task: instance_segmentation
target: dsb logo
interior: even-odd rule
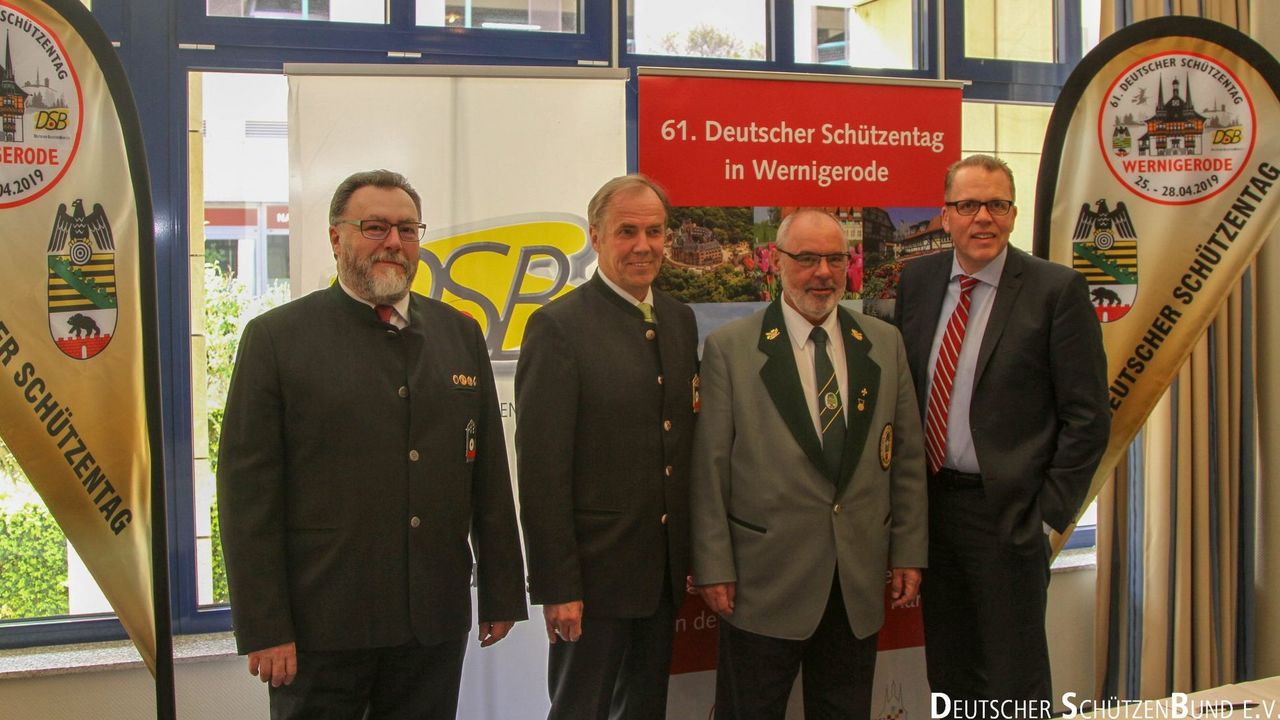
[[[1214,145],[1235,144],[1242,142],[1242,129],[1237,126],[1232,128],[1222,129],[1215,131],[1212,142]]]
[[[53,130],[61,130],[66,129],[68,121],[68,112],[60,110],[51,110],[47,111],[41,111],[36,115],[36,129]]]

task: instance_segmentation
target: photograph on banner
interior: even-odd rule
[[[779,224],[798,207],[699,207],[672,207],[669,218],[664,256],[657,285],[687,304],[768,302],[778,297],[781,287],[772,259]],[[905,261],[950,249],[950,241],[941,225],[938,207],[867,207],[821,207],[836,219],[849,242],[849,261],[843,269],[843,300],[862,301],[851,306],[883,320],[891,319],[898,276]],[[710,322],[715,322],[712,309],[702,309]]]

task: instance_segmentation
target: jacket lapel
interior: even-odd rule
[[[868,356],[874,344],[864,334],[852,313],[839,306],[837,310],[844,346],[847,375],[847,392],[849,396],[845,399],[847,427],[840,471],[836,484],[836,497],[843,492],[859,462],[864,449],[879,393],[881,367]]]
[[[822,475],[827,475],[820,445],[799,377],[794,353],[780,306],[781,300],[775,300],[764,312],[757,348],[768,357],[759,372],[765,387],[780,416],[802,450]]]
[[[1005,264],[985,329],[975,368],[974,383],[975,389],[980,381],[985,368],[1006,326],[1014,308],[1023,280],[1024,259],[1017,249],[1009,247]]]
[[[923,267],[924,277],[916,284],[920,289],[922,300],[919,310],[912,315],[915,321],[913,328],[901,328],[904,333],[914,334],[915,342],[908,345],[915,350],[915,357],[910,359],[910,367],[919,369],[914,378],[918,400],[923,416],[933,369],[929,365],[929,358],[948,286],[953,253],[946,252],[916,262],[932,263]]]

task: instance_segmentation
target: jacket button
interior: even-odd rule
[[[418,451],[414,450],[410,450],[408,456],[411,461],[415,462],[419,460],[419,455]]]
[[[397,390],[399,397],[403,398],[407,398],[409,394],[409,390],[406,386],[402,386]]]
[[[653,340],[656,336],[656,332],[652,329],[645,330],[645,337],[649,340]]]
[[[673,466],[667,465],[664,469],[664,473],[666,477],[671,477],[673,473]]]
[[[672,427],[672,422],[669,420],[664,420],[663,425],[663,429],[666,431],[670,431]]]
[[[842,509],[842,508],[841,504],[837,503],[833,505],[833,513],[839,515]]]
[[[421,522],[420,518],[418,516],[414,516],[410,518],[409,524],[410,524],[411,528],[416,528],[420,526]]]
[[[661,517],[660,521],[662,525],[667,525],[668,523],[668,514],[664,513]]]
[[[662,385],[664,381],[664,379],[662,375],[658,375],[657,380],[658,385]]]

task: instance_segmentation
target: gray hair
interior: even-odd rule
[[[654,192],[661,202],[664,209],[664,214],[670,216],[670,204],[667,196],[662,187],[645,175],[637,173],[616,177],[608,181],[597,191],[588,204],[587,217],[589,225],[598,229],[602,229],[606,209],[614,196],[621,192],[628,192],[646,188]]]
[[[422,214],[421,197],[402,174],[389,170],[379,169],[354,173],[341,182],[335,191],[330,204],[329,215],[329,224],[334,225],[341,219],[353,194],[362,187],[371,186],[386,189],[401,189],[411,198],[421,220]]]
[[[839,225],[839,222],[831,213],[819,208],[806,207],[804,208],[799,208],[794,212],[783,219],[779,225],[775,240],[776,247],[785,249],[792,225],[796,218],[811,215],[828,218]],[[848,239],[842,231],[842,236],[845,240],[846,249],[848,244]]]
[[[1013,174],[1008,165],[1002,160],[992,156],[983,154],[974,154],[952,164],[947,171],[944,184],[944,197],[948,202],[951,198],[950,194],[954,179],[959,170],[969,167],[977,167],[990,172],[1003,172],[1008,179],[1010,190],[1010,200],[1016,200],[1016,192]]]

